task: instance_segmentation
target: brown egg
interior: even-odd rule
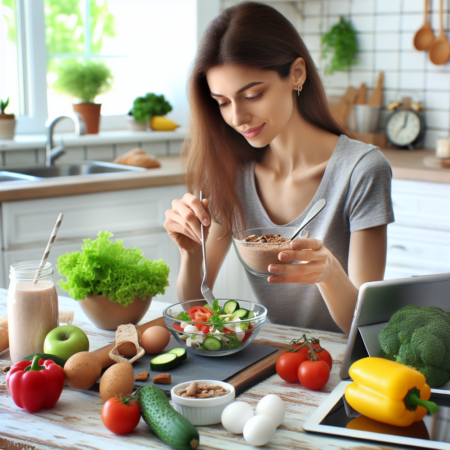
[[[119,354],[126,357],[131,357],[136,355],[136,347],[133,343],[129,342],[127,342],[118,347]],[[137,331],[138,335],[138,342],[142,341],[141,340],[141,333],[138,329]]]
[[[111,398],[118,394],[130,394],[133,392],[134,382],[134,372],[131,364],[127,362],[115,364],[106,370],[101,379],[100,386],[100,395],[103,401],[105,402]]]
[[[144,349],[147,354],[154,354],[162,352],[169,342],[171,334],[166,328],[159,326],[152,326],[154,327],[147,328],[142,335],[141,341],[141,345]]]
[[[70,357],[67,361],[64,367],[64,371],[66,380],[69,385],[74,388],[83,390],[91,388],[99,378],[101,374],[101,363],[97,356],[90,352],[79,352]]]

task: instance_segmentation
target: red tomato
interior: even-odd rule
[[[252,333],[251,331],[246,331],[244,337],[242,341],[242,343],[246,342],[248,340]],[[249,328],[249,330],[253,328],[252,324],[249,324],[248,330]]]
[[[327,350],[322,347],[322,351],[319,352],[317,351],[316,354],[319,360],[321,360],[325,361],[328,365],[331,372],[332,366],[332,358],[330,354]],[[298,351],[303,353],[308,356],[309,348],[305,346]],[[314,350],[319,350],[321,348],[320,344],[311,344]],[[296,345],[295,343],[293,346],[294,349],[299,348],[300,344]]]
[[[223,330],[224,333],[227,334],[235,334],[235,332],[224,327]]]
[[[329,379],[330,373],[330,369],[328,365],[325,361],[321,360],[317,361],[311,361],[307,360],[299,366],[298,371],[298,379],[302,385],[311,390],[319,390],[323,388],[327,383]]]
[[[173,326],[175,329],[181,332],[184,332],[183,328],[179,325],[175,323],[174,322]]]
[[[281,355],[278,359],[276,365],[276,372],[282,379],[291,383],[298,382],[299,380],[298,375],[298,371],[300,366],[307,361],[307,357],[305,354],[298,352],[293,353],[289,352]]]
[[[213,315],[213,313],[205,308],[200,306],[194,306],[196,307],[192,307],[189,311],[188,314],[193,321],[203,322],[207,322],[209,321],[209,317]],[[198,330],[201,330],[203,325],[199,323],[194,323]]]
[[[106,402],[102,407],[101,416],[103,422],[106,428],[116,434],[123,434],[128,433],[135,429],[139,423],[141,414],[140,411],[140,406],[136,400],[130,400],[122,399],[119,397],[113,397]]]
[[[200,329],[204,334],[205,334],[209,333],[210,329],[210,326],[206,325],[202,325]]]

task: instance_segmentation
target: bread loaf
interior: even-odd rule
[[[127,165],[148,168],[154,168],[161,167],[161,165],[157,159],[153,156],[148,154],[140,148],[136,148],[129,151],[123,155],[116,158],[113,162],[117,164]]]

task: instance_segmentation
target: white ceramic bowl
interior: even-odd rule
[[[193,425],[202,426],[217,424],[221,422],[222,413],[226,406],[235,400],[235,388],[230,384],[222,381],[210,380],[196,380],[199,385],[219,385],[228,390],[228,394],[218,397],[206,399],[196,399],[180,397],[176,394],[179,390],[187,388],[191,382],[186,382],[178,384],[171,389],[171,398],[173,403],[174,409],[190,421]]]

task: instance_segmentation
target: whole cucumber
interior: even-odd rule
[[[173,409],[170,404],[168,399],[163,391],[159,388],[155,386],[146,386],[138,391],[137,396],[139,404],[141,408],[141,414],[145,421],[162,441],[176,450],[192,450],[198,447],[200,438],[197,430],[188,420]]]

